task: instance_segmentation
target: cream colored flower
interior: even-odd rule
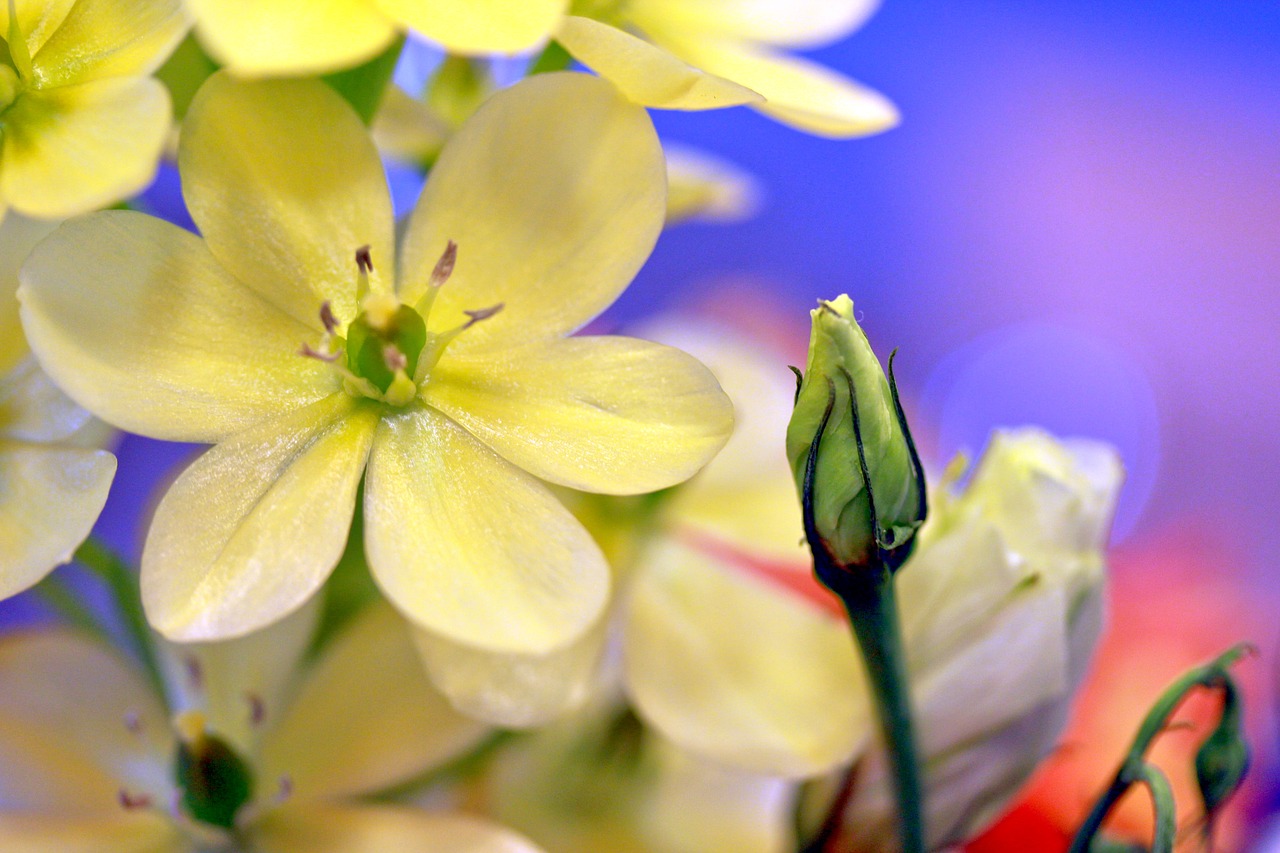
[[[929,836],[939,844],[961,841],[991,818],[1053,745],[1097,635],[1103,575],[1102,549],[1122,471],[1112,449],[1091,442],[1057,442],[1041,432],[998,433],[967,486],[957,495],[941,489],[915,555],[898,575],[898,592],[926,776]],[[808,582],[809,566],[798,554],[799,520],[794,509],[782,510],[781,494],[794,501],[791,483],[772,468],[782,466],[780,426],[772,439],[754,451],[769,464],[720,468],[724,455],[682,491],[694,512],[677,516],[673,536],[656,548],[635,578],[626,615],[625,678],[629,694],[642,716],[682,747],[729,766],[805,779],[859,759],[858,789],[850,809],[848,849],[879,849],[890,837],[891,792],[880,749],[871,745],[875,722],[861,666],[835,600]],[[724,524],[702,511],[700,493],[725,495],[736,478],[745,520],[776,506],[778,523]],[[790,401],[780,388],[765,384],[752,396],[738,398],[741,422],[785,423]],[[717,356],[685,338],[675,338],[707,360],[732,394],[740,385],[723,366],[737,362],[743,376],[772,374],[763,357]],[[734,523],[732,503],[719,511]]]
[[[315,81],[240,81],[225,75],[210,78],[188,112],[179,157],[185,198],[204,239],[139,213],[107,212],[67,224],[37,250],[23,270],[23,320],[35,352],[67,392],[114,425],[161,439],[218,442],[180,477],[157,509],[142,558],[142,595],[151,623],[168,637],[187,641],[236,636],[277,620],[313,596],[344,548],[358,486],[364,477],[364,546],[374,578],[392,603],[441,643],[496,655],[547,655],[568,647],[595,624],[608,597],[609,571],[595,543],[542,482],[610,493],[650,492],[690,477],[721,447],[731,427],[731,407],[708,370],[679,350],[625,337],[569,336],[615,299],[645,260],[661,228],[664,211],[663,160],[646,113],[595,76],[566,73],[539,77],[492,97],[441,153],[409,224],[397,263],[387,185],[374,146],[355,115],[331,89]]]
[[[699,110],[746,104],[775,119],[805,131],[831,137],[859,136],[887,130],[898,122],[898,112],[883,96],[815,63],[786,53],[787,49],[819,47],[843,37],[861,25],[876,9],[879,0],[576,0],[554,37],[577,59],[613,81],[637,102],[658,108]]]
[[[472,748],[485,733],[484,728],[454,713],[424,679],[402,620],[383,606],[359,615],[308,667],[299,665],[314,624],[315,608],[308,608],[262,632],[227,643],[165,648],[173,704],[166,706],[134,668],[103,647],[78,634],[59,630],[19,635],[0,640],[0,847],[7,851],[147,851],[153,853],[243,849],[272,853],[406,850],[535,853],[536,847],[512,833],[472,817],[357,802],[358,798],[411,779]],[[251,793],[246,801],[233,803],[226,825],[208,823],[192,812],[189,796],[198,787],[199,771],[182,772],[175,756],[185,747],[212,765],[247,772]],[[208,796],[215,805],[234,791],[225,774]]]
[[[161,64],[184,35],[189,24],[179,0],[12,0],[0,10],[0,32],[9,45],[0,66],[0,121],[4,136],[0,154],[0,204],[31,216],[57,218],[88,212],[124,198],[143,188],[153,176],[171,125],[170,101],[164,86],[147,76]]]
[[[379,53],[405,28],[413,29],[455,54],[512,54],[530,50],[545,40],[563,15],[569,0],[359,0],[187,0],[197,20],[197,34],[211,54],[239,75],[310,74],[352,66]]]
[[[111,453],[89,446],[82,440],[91,415],[68,400],[26,355],[26,343],[18,319],[18,304],[14,295],[18,285],[17,269],[35,244],[56,227],[56,223],[36,221],[11,212],[0,225],[0,600],[33,586],[58,564],[68,561],[89,532],[104,505],[117,465]]]

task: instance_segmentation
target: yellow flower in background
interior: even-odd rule
[[[638,568],[625,611],[624,681],[639,714],[679,746],[724,766],[800,779],[826,772],[857,758],[861,770],[847,821],[852,834],[839,849],[879,850],[889,839],[893,801],[884,756],[874,742],[875,721],[862,669],[835,600],[808,581],[810,569],[799,544],[800,519],[781,444],[795,386],[757,381],[753,394],[733,396],[753,376],[775,377],[782,362],[712,334],[685,333],[662,336],[704,358],[737,402],[742,428],[718,459],[673,498],[671,533]],[[1070,700],[1099,632],[1104,543],[1122,471],[1112,449],[1089,441],[1059,442],[1034,430],[998,434],[960,494],[941,489],[915,555],[899,573],[897,583],[926,778],[929,837],[939,845],[962,841],[994,816],[1056,742]],[[740,493],[741,518],[723,497]]]
[[[151,181],[172,123],[169,97],[163,85],[147,76],[164,61],[190,26],[178,0],[11,0],[0,11],[0,33],[9,48],[0,67],[0,126],[4,131],[0,156],[0,205],[42,218],[60,218],[91,211],[132,195]]]
[[[54,567],[69,560],[75,548],[85,539],[102,509],[116,469],[115,456],[93,446],[90,414],[67,399],[26,355],[26,343],[18,319],[18,268],[32,248],[56,227],[56,223],[31,220],[11,212],[0,225],[0,600],[32,587]]]
[[[472,749],[486,733],[485,728],[453,712],[424,679],[403,621],[384,606],[363,612],[306,667],[300,662],[311,638],[316,608],[308,608],[262,632],[227,643],[163,647],[171,702],[167,705],[134,667],[83,635],[60,630],[15,635],[0,641],[0,845],[5,850],[140,850],[169,853],[216,849],[250,849],[264,853],[305,853],[309,851],[482,850],[497,853],[536,853],[536,847],[513,833],[476,818],[357,800],[417,777]]]
[[[841,139],[885,131],[898,123],[897,109],[883,96],[831,70],[785,51],[823,46],[850,34],[875,11],[879,0],[577,0],[555,33],[556,40],[576,59],[610,79],[637,102],[657,108],[699,110],[746,104],[781,122],[810,133]]]
[[[359,64],[385,49],[402,29],[412,28],[450,52],[461,54],[512,54],[530,50],[544,42],[563,15],[569,0],[329,0],[186,0],[197,20],[197,34],[211,55],[240,75],[303,74],[330,71]]]
[[[428,634],[446,643],[494,654],[547,654],[570,645],[596,622],[608,596],[609,571],[595,543],[541,481],[607,493],[642,493],[683,481],[715,454],[731,430],[731,406],[707,369],[677,349],[628,338],[568,336],[612,303],[644,262],[661,228],[664,211],[663,159],[646,113],[594,76],[568,73],[541,76],[494,96],[444,148],[409,222],[397,264],[391,204],[376,150],[356,116],[331,89],[315,81],[241,82],[223,74],[210,79],[188,112],[178,157],[186,202],[204,239],[144,215],[112,210],[65,225],[36,251],[23,270],[23,321],[35,352],[70,395],[120,428],[166,439],[217,443],[177,480],[157,510],[142,558],[142,595],[151,624],[171,639],[198,640],[236,636],[270,623],[302,605],[325,581],[343,550],[363,475],[365,548],[372,574],[387,597]]]

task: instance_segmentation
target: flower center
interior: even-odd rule
[[[357,250],[356,259],[359,275],[357,290],[361,311],[347,327],[345,337],[339,334],[340,324],[327,301],[320,308],[320,319],[326,331],[317,349],[304,343],[300,354],[330,363],[343,378],[345,390],[354,396],[363,396],[400,407],[407,405],[415,399],[447,346],[462,332],[502,310],[502,303],[486,309],[465,312],[469,319],[459,327],[440,333],[428,332],[427,321],[437,293],[451,275],[455,264],[457,247],[451,240],[433,270],[425,295],[413,307],[405,304],[390,293],[369,293],[369,275],[374,269],[368,246]]]
[[[226,741],[209,732],[203,714],[197,711],[185,711],[174,717],[174,726],[179,738],[174,764],[175,777],[181,794],[181,805],[192,818],[213,826],[233,830],[237,813],[251,799],[253,791],[253,777],[249,766]]]

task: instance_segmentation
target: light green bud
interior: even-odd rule
[[[927,513],[923,473],[895,392],[854,317],[852,300],[845,294],[812,310],[812,329],[807,366],[800,383],[787,435],[787,453],[806,512],[806,534],[817,557],[820,548],[837,568],[870,567],[882,560],[892,572],[910,555],[916,533]]]

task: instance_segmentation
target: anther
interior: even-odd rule
[[[312,358],[328,363],[334,363],[339,357],[339,353],[333,353],[318,351],[313,348],[308,344],[304,342],[299,350],[299,354],[305,357]]]
[[[337,330],[339,326],[339,322],[332,310],[331,303],[327,300],[322,303],[319,313],[320,319],[327,333],[334,334]]]
[[[275,796],[275,803],[278,804],[282,803],[291,797],[293,793],[293,782],[292,777],[286,774],[279,776],[277,792]]]
[[[203,672],[202,667],[198,659],[194,657],[186,657],[183,661],[188,682],[191,688],[195,690],[201,690],[203,687]]]
[[[153,803],[152,797],[146,794],[132,795],[126,790],[122,788],[118,794],[118,800],[122,808],[129,810],[137,810],[151,807]]]
[[[245,698],[249,706],[251,726],[260,727],[266,719],[266,708],[263,700],[258,694],[248,693]]]
[[[477,323],[490,318],[502,311],[506,303],[499,303],[487,308],[475,310],[466,310],[462,311],[471,319],[461,328],[465,329],[469,328]]]
[[[430,287],[437,288],[444,285],[452,274],[456,263],[457,253],[457,245],[453,240],[449,240],[431,275],[429,282]]]
[[[142,730],[142,724],[139,714],[135,711],[128,711],[124,717],[124,724],[127,731],[135,736],[141,734]]]
[[[360,272],[366,275],[370,274],[374,268],[371,255],[371,245],[364,245],[356,250],[355,255],[356,262]]]

